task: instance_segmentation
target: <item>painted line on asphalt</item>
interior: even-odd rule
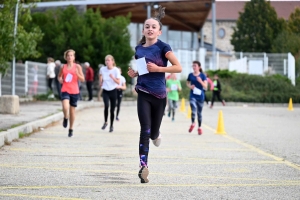
[[[80,151],[75,148],[62,149],[54,148],[21,148],[10,148],[11,151],[26,152],[34,152],[32,153],[39,152],[44,152],[42,153],[49,152],[59,152],[63,151],[65,153],[81,154],[90,155],[102,155],[106,153],[104,152],[110,152],[111,154],[114,149],[116,153],[121,151],[123,152],[127,150],[131,152],[132,150],[136,150],[136,148],[123,148],[109,147],[107,148],[98,149],[102,153],[96,153],[89,151]],[[213,148],[199,147],[197,148],[193,148],[194,150],[209,151],[225,151],[244,152],[248,152],[253,150],[246,148]],[[171,151],[178,150],[178,148],[164,148],[166,147],[162,148],[161,147],[161,151]],[[180,148],[180,151],[191,151],[191,148]],[[96,151],[97,149],[95,149],[93,150]]]
[[[233,165],[240,164],[246,164],[244,165],[253,164],[259,164],[263,165],[268,164],[284,164],[280,161],[204,161],[198,160],[202,162],[166,162],[166,163],[151,161],[156,165],[205,165],[211,165],[209,164],[216,165],[220,164],[224,165],[228,165],[235,164]],[[27,162],[23,162],[21,163],[27,165],[25,166],[48,165],[110,165],[114,166],[121,165],[130,165],[133,163],[131,162],[56,162],[46,163],[48,162],[40,163],[35,162],[37,163],[32,162],[26,163]],[[18,165],[20,164],[2,163],[0,166],[5,166],[5,167],[10,165],[13,167]]]
[[[66,200],[84,200],[86,199],[78,198],[67,198],[63,197],[51,196],[39,196],[35,195],[23,194],[10,194],[0,193],[0,196],[18,197],[36,198],[41,199],[51,199]]]
[[[134,171],[111,170],[87,170],[80,168],[57,168],[46,166],[27,166],[13,165],[15,166],[9,165],[3,165],[2,163],[1,167],[12,168],[16,169],[17,168],[36,169],[48,170],[53,171],[75,171],[86,172],[105,173],[109,174],[114,173],[133,174],[137,173]],[[216,179],[236,180],[240,180],[257,181],[273,181],[277,182],[281,180],[268,179],[258,178],[248,178],[232,177],[212,176],[205,176],[197,175],[191,174],[193,175],[187,174],[169,174],[165,173],[151,172],[151,174],[163,176],[176,177],[182,177],[197,178]],[[286,182],[300,182],[300,180],[283,180]]]
[[[276,161],[284,163],[286,165],[298,170],[300,170],[300,166],[296,164],[286,160],[285,159],[271,154],[266,152],[259,148],[242,141],[235,138],[226,134],[227,135],[220,135],[223,136],[225,138],[250,149],[251,150],[258,153],[258,154],[266,156],[271,158],[275,160]],[[211,127],[207,125],[203,124],[203,126],[214,133],[215,133],[216,130]]]
[[[113,185],[105,184],[107,185],[87,186],[77,186],[79,185],[73,186],[16,186],[0,187],[1,190],[20,189],[72,189],[87,189],[92,188],[90,189],[105,188],[118,188],[139,187],[272,187],[293,186],[299,186],[300,182],[278,182],[276,183],[256,183],[236,184],[154,184],[152,185],[151,183],[144,185],[146,184],[131,184]]]

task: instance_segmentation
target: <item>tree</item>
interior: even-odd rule
[[[289,19],[287,23],[287,30],[280,33],[276,39],[274,40],[272,48],[272,52],[277,53],[289,53],[289,52],[295,57],[296,63],[296,75],[300,75],[300,8],[296,8],[294,12],[290,14]]]
[[[1,29],[0,40],[0,73],[5,74],[5,73],[9,66],[7,63],[12,60],[14,52],[17,59],[23,59],[30,56],[34,57],[38,57],[39,53],[36,48],[37,44],[42,38],[42,34],[39,28],[37,26],[29,31],[26,31],[23,26],[19,23],[17,27],[17,32],[16,39],[15,41],[14,35],[14,24],[15,8],[17,4],[17,0],[2,0],[0,3],[2,6],[0,9],[0,25]],[[19,12],[18,14],[20,21],[23,21],[27,23],[31,21],[31,16],[29,8],[23,8],[21,4],[19,4]],[[15,50],[14,47],[14,40],[16,43]]]
[[[234,32],[232,36],[231,43],[234,47],[235,51],[252,52],[264,52],[268,53],[271,52],[272,46],[273,41],[277,36],[285,27],[285,23],[283,19],[278,19],[275,9],[271,6],[269,1],[261,0],[252,0],[246,3],[244,8],[244,12],[240,14],[239,18],[237,21],[237,25],[234,29]]]
[[[41,57],[33,60],[45,62],[46,57],[50,56],[63,61],[63,52],[70,48],[76,50],[76,60],[82,62],[89,62],[94,69],[97,69],[98,64],[106,62],[103,60],[107,54],[113,55],[116,61],[117,65],[124,69],[127,69],[133,55],[133,51],[130,45],[130,35],[127,28],[130,22],[130,16],[124,17],[120,16],[106,19],[102,17],[100,11],[89,9],[84,13],[79,13],[74,6],[69,6],[64,10],[60,9],[49,11],[45,13],[37,13],[33,14],[33,23],[27,25],[27,30],[37,26],[39,26],[45,35],[43,39],[39,44],[39,49],[42,53]]]

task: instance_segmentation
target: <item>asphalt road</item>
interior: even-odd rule
[[[88,109],[78,112],[75,125],[73,138],[67,138],[67,130],[62,127],[61,122],[4,147],[0,148],[0,199],[119,199],[290,199],[300,199],[300,130],[300,107],[291,112],[284,107],[252,107],[232,106],[220,107],[217,103],[214,109],[204,108],[203,113],[203,135],[197,135],[196,129],[191,133],[187,132],[190,122],[185,112],[177,112],[175,122],[165,115],[161,129],[162,135],[162,144],[158,148],[151,144],[149,158],[149,183],[141,184],[137,175],[139,162],[138,152],[139,126],[135,105],[121,107],[120,121],[115,123],[113,134],[101,129],[103,122],[103,108],[97,107]],[[219,110],[222,110],[226,135],[215,134]]]

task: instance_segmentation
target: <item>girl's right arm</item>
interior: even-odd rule
[[[101,88],[103,83],[103,79],[102,74],[99,74],[99,87]]]
[[[57,78],[60,83],[63,84],[63,72],[62,74],[63,70],[63,67],[61,67]]]

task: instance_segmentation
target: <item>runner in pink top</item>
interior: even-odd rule
[[[207,104],[207,106],[209,102],[208,101],[207,94],[206,96],[207,92],[212,91],[213,91],[214,87],[214,85],[211,79],[210,79],[208,74],[206,72],[205,74],[207,78],[207,82],[210,87],[206,87],[209,88],[206,92],[205,90],[206,95],[205,93],[205,101]]]
[[[73,136],[73,126],[75,119],[75,107],[77,107],[77,103],[79,95],[79,93],[78,80],[82,82],[84,82],[84,77],[81,66],[75,63],[75,51],[71,49],[69,50],[68,50],[64,53],[64,57],[67,62],[60,70],[58,77],[59,82],[62,84],[61,92],[61,96],[64,118],[63,122],[63,126],[65,129],[68,125],[68,121],[69,117],[70,117],[70,123],[68,136],[71,137]],[[69,115],[70,112],[70,116]]]

